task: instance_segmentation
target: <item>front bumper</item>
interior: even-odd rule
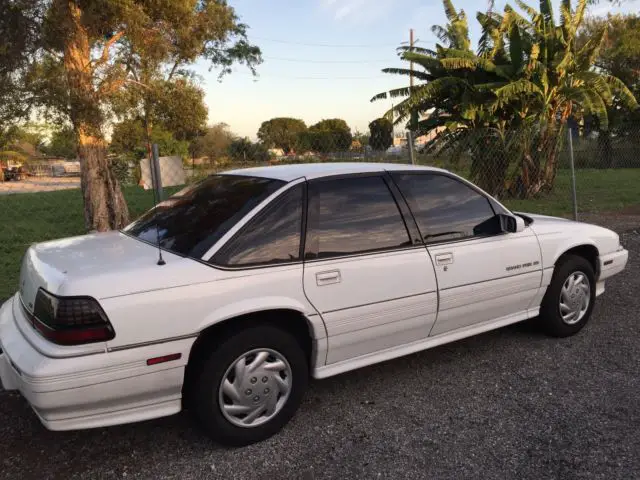
[[[604,293],[605,285],[605,280],[619,273],[625,269],[628,261],[628,250],[621,247],[616,251],[599,257],[599,273],[596,286],[596,297]]]
[[[17,294],[0,308],[0,380],[5,390],[18,390],[29,403],[46,428],[53,430],[71,430],[106,426],[140,421],[173,414],[181,411],[181,394],[185,367],[194,338],[112,352],[103,351],[90,355],[54,358],[49,350],[45,356],[28,337],[24,329],[28,324],[19,305],[20,300]],[[176,361],[148,366],[145,360],[170,353],[181,353],[182,357]]]
[[[621,247],[616,251],[599,257],[600,267],[600,273],[599,280],[603,280],[612,276],[624,270],[628,261],[628,250]]]

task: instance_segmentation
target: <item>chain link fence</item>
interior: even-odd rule
[[[377,162],[427,165],[445,168],[471,180],[515,210],[569,217],[586,213],[640,214],[640,125],[627,125],[608,132],[590,131],[584,127],[554,132],[544,132],[530,128],[511,131],[480,130],[436,133],[411,139],[398,136],[388,148],[374,149],[342,133],[307,135],[297,146],[288,150],[259,148],[250,145],[244,150],[222,158],[198,158],[160,157],[159,164],[165,198],[188,184],[220,171],[248,167],[297,163],[338,162]],[[8,297],[16,289],[21,257],[29,244],[50,239],[66,237],[85,233],[83,202],[80,186],[80,163],[54,159],[37,159],[20,165],[2,164],[0,183],[0,300]],[[155,204],[150,159],[131,160],[112,157],[112,165],[121,182],[132,220]]]

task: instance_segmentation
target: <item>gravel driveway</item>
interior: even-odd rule
[[[520,324],[393,361],[313,383],[297,416],[281,434],[263,443],[236,450],[223,449],[211,443],[195,428],[186,414],[138,424],[79,432],[47,432],[19,395],[0,391],[0,477],[9,479],[88,478],[199,479],[460,479],[464,478],[501,479],[627,479],[640,478],[640,278],[640,224],[639,220],[601,218],[599,223],[608,223],[624,233],[623,241],[631,253],[628,269],[608,282],[606,294],[598,300],[591,323],[578,336],[561,340],[544,337],[531,324]]]

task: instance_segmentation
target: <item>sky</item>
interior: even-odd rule
[[[369,101],[377,93],[407,85],[407,77],[382,73],[384,67],[407,67],[406,63],[397,58],[396,47],[409,40],[409,30],[413,28],[417,46],[432,47],[437,39],[430,31],[432,24],[446,24],[441,1],[435,0],[228,0],[242,21],[249,26],[248,35],[250,41],[261,48],[264,62],[257,67],[257,78],[245,66],[235,66],[233,72],[218,81],[218,69],[211,70],[207,61],[199,61],[194,68],[199,77],[209,111],[209,123],[226,122],[235,134],[254,139],[262,121],[281,116],[300,118],[310,125],[326,118],[344,118],[353,131],[367,132],[369,122],[380,116],[391,107],[391,100]],[[474,15],[479,10],[486,10],[487,1],[453,0],[457,9],[464,9],[469,19],[472,42],[476,44],[480,30]],[[601,15],[610,12],[629,12],[640,7],[640,1],[632,1],[623,7],[613,6],[606,0],[590,8],[590,15]],[[497,0],[495,8],[501,11],[506,1]],[[559,0],[553,0],[554,7],[559,6]]]

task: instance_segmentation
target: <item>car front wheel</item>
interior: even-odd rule
[[[544,327],[548,334],[558,337],[564,337],[576,334],[585,326],[591,315],[595,301],[595,275],[591,263],[583,257],[572,255],[566,255],[557,265],[541,306],[540,316]]]
[[[201,366],[199,374],[195,379],[192,403],[195,415],[210,436],[219,443],[230,446],[242,446],[264,440],[281,430],[294,415],[302,399],[308,380],[308,367],[306,357],[296,338],[286,331],[270,326],[257,326],[242,330],[230,335],[217,346]]]

